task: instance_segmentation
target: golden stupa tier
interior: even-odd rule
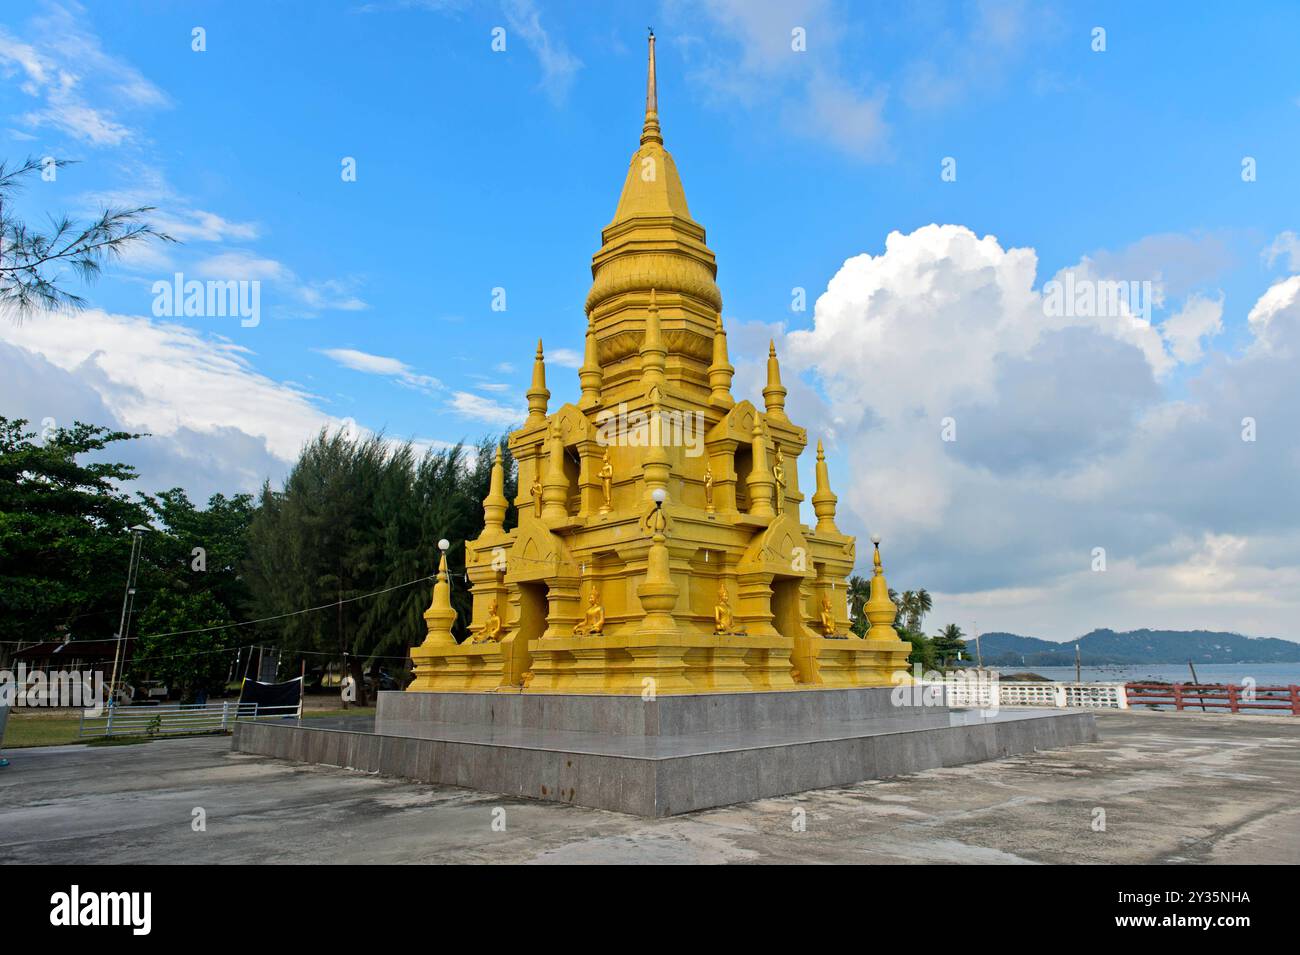
[[[485,532],[465,552],[474,601],[469,640],[456,644],[444,560],[427,618],[428,637],[412,651],[415,691],[494,691],[646,695],[888,685],[906,670],[910,644],[899,639],[877,548],[864,638],[851,633],[845,582],[856,561],[855,540],[838,532],[823,450],[818,443],[813,528],[799,523],[798,459],[807,447],[807,433],[788,419],[775,348],[770,347],[762,412],[748,401],[734,402],[714,259],[702,227],[690,219],[680,179],[659,133],[652,36],[645,122],[614,220],[604,231],[593,269],[579,403],[550,411],[542,344],[538,344],[525,424],[508,438],[518,468],[517,527],[505,531],[504,472],[498,452],[485,505]]]

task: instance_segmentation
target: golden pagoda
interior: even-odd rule
[[[762,409],[734,399],[715,258],[689,209],[675,162],[663,145],[657,110],[654,35],[650,35],[645,122],[616,209],[593,259],[579,402],[550,410],[542,343],[537,347],[525,423],[508,438],[518,469],[518,527],[505,531],[504,473],[499,452],[493,468],[483,534],[465,548],[474,605],[468,640],[455,643],[444,556],[424,642],[412,650],[415,691],[481,691],[647,695],[889,685],[911,650],[891,626],[895,616],[876,548],[866,638],[851,633],[845,582],[856,560],[855,539],[839,532],[822,444],[817,445],[814,528],[801,524],[797,461],[808,445],[807,432],[788,419],[775,346],[769,348]]]

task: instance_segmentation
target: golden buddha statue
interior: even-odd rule
[[[774,484],[774,498],[775,512],[778,516],[783,513],[785,497],[786,478],[784,464],[784,458],[779,442],[776,447],[772,472]]]
[[[719,586],[718,597],[718,603],[715,607],[715,634],[730,634],[734,632],[734,618],[733,613],[729,605],[728,592],[724,584]]]
[[[534,513],[537,518],[540,518],[542,514],[542,503],[543,487],[540,478],[535,478],[530,487],[529,492],[533,501],[534,507]]]
[[[593,583],[589,596],[589,604],[584,615],[584,620],[574,626],[573,631],[574,636],[593,636],[602,634],[605,621],[604,607],[599,603],[596,587]]]
[[[613,469],[608,448],[604,450],[603,462],[598,474],[601,481],[603,501],[598,513],[609,513],[612,507],[612,485]]]
[[[820,623],[823,634],[828,637],[834,637],[836,634],[836,623],[829,597],[823,595],[821,603]]]
[[[498,600],[493,600],[490,607],[482,630],[474,642],[481,643],[500,640],[503,634],[503,628],[498,609]]]
[[[714,478],[710,463],[706,468],[703,480],[706,507],[706,511],[709,513],[714,513],[714,501],[713,497],[714,485]]]

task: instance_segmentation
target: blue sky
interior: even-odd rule
[[[657,32],[663,134],[717,258],[739,394],[756,399],[763,346],[775,336],[792,382],[791,415],[827,437],[847,530],[887,534],[894,585],[936,591],[938,621],[1066,638],[1095,626],[1206,626],[1293,637],[1300,517],[1288,494],[1296,463],[1288,366],[1300,192],[1300,76],[1294,56],[1300,9],[1290,4],[1014,4],[682,3],[394,2],[8,4],[0,16],[0,155],[76,158],[53,183],[33,182],[20,203],[25,214],[92,211],[102,202],[150,204],[183,244],[134,255],[88,291],[92,314],[33,320],[0,333],[6,412],[39,420],[93,417],[157,435],[140,460],[146,486],[182,483],[200,496],[279,477],[300,440],[341,419],[427,444],[474,439],[521,419],[534,341],[546,339],[554,403],[575,398],[591,256],[612,213],[642,121],[646,26]],[[1145,327],[1122,321],[1026,333],[1022,298],[1066,270],[1156,284],[1164,299]],[[178,271],[189,277],[262,279],[262,321],[153,317],[151,284]],[[1246,414],[1269,420],[1269,454],[1244,459],[1236,423]],[[965,440],[938,446],[938,420],[952,413]],[[1202,459],[1240,468],[1195,480]],[[1091,568],[1093,547],[1106,547],[1112,566],[1102,575]],[[793,287],[807,289],[808,310],[791,311]],[[493,287],[506,289],[507,312],[490,310]],[[940,179],[944,157],[956,159],[956,182]],[[356,159],[356,182],[340,177],[344,157]],[[505,28],[506,51],[491,50],[493,28]],[[193,28],[205,30],[206,51],[191,50]],[[1242,181],[1243,158],[1255,160],[1256,181]],[[793,29],[805,30],[806,51],[791,50]],[[912,238],[886,253],[886,235]]]

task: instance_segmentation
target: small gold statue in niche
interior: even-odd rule
[[[706,467],[703,482],[706,507],[707,513],[714,514],[714,476],[712,471],[710,462]]]
[[[729,603],[729,597],[725,582],[719,585],[718,602],[715,606],[715,635],[744,635],[744,630],[735,628],[734,615]]]
[[[533,501],[535,517],[540,518],[542,514],[542,503],[543,487],[539,478],[535,477],[530,487],[529,492]]]
[[[821,602],[820,622],[823,634],[827,637],[835,637],[837,627],[835,618],[829,596],[823,595]]]
[[[474,642],[481,643],[492,641],[499,642],[503,635],[504,631],[498,608],[498,601],[494,599],[491,604],[483,629]]]
[[[783,453],[779,442],[776,446],[774,462],[772,471],[774,481],[775,513],[780,516],[784,510],[786,479]]]
[[[601,482],[603,501],[598,511],[602,514],[609,513],[612,507],[612,480],[614,472],[612,465],[608,448],[605,448],[601,469],[597,472]]]
[[[596,587],[593,583],[589,596],[589,604],[585,612],[584,620],[574,626],[573,631],[574,636],[594,636],[602,634],[605,621],[605,615],[603,607],[599,602]]]

